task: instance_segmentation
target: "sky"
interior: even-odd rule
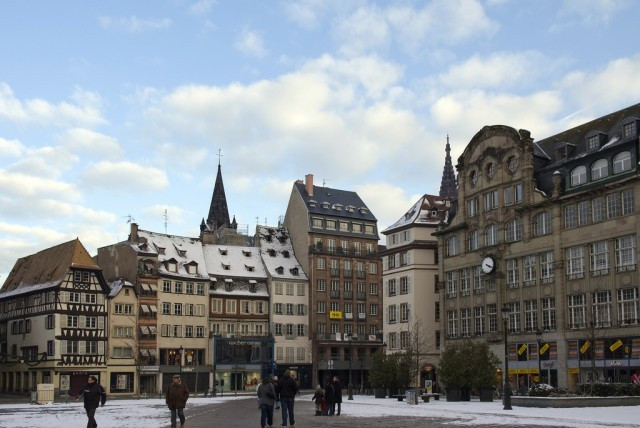
[[[588,428],[602,428],[616,426],[620,428],[638,427],[639,406],[568,408],[543,408],[513,406],[513,410],[505,411],[500,400],[489,402],[449,402],[442,400],[412,405],[392,399],[376,399],[371,396],[354,395],[354,401],[343,401],[341,415],[355,427],[371,427],[371,418],[408,416],[424,418],[426,424],[431,419],[454,426],[490,426],[494,427],[537,426]],[[82,426],[87,419],[82,403],[71,402],[36,406],[27,404],[0,404],[0,425],[16,428],[67,428],[71,426]],[[105,406],[97,409],[96,418],[101,428],[138,428],[142,417],[148,424],[163,425],[168,424],[169,414],[163,399],[131,400],[108,400]],[[190,417],[214,410],[203,406],[210,404],[221,405],[235,399],[255,401],[255,397],[218,397],[216,398],[190,398],[185,409],[188,426]],[[305,395],[297,399],[296,414],[312,414],[314,404],[310,399],[311,395]],[[249,415],[258,425],[259,411]],[[245,423],[248,415],[238,415],[239,422]],[[275,411],[274,422],[280,419],[280,411]]]
[[[127,239],[131,219],[143,229],[182,235],[198,237],[200,220],[207,215],[220,159],[230,215],[252,235],[257,224],[276,225],[286,209],[293,182],[311,172],[317,185],[356,191],[377,218],[380,231],[395,222],[423,193],[438,194],[448,134],[454,163],[472,137],[484,126],[501,124],[529,130],[536,141],[589,120],[640,102],[639,2],[634,0],[443,0],[439,1],[305,0],[238,0],[42,1],[0,1],[0,284],[18,258],[78,237],[92,255],[97,248]]]

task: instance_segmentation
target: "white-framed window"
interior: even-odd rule
[[[222,299],[214,298],[212,299],[211,300],[211,312],[220,314],[223,312],[222,307]]]
[[[75,292],[69,292],[69,302],[72,303],[80,303],[81,301],[81,293]]]
[[[498,207],[498,196],[499,192],[496,190],[484,194],[484,211],[488,211],[499,208]]]
[[[609,219],[617,217],[621,215],[621,203],[620,198],[618,193],[614,193],[607,195],[606,199],[607,205],[607,218]]]
[[[589,151],[593,151],[599,147],[599,135],[595,135],[589,136],[587,139],[587,148]]]
[[[556,329],[556,317],[555,298],[542,298],[542,327],[544,331],[550,331]]]
[[[537,270],[537,255],[528,255],[523,257],[523,281],[525,286],[532,286],[536,284]]]
[[[484,292],[484,284],[482,278],[482,271],[481,266],[475,266],[472,271],[473,273],[473,282],[474,294],[480,294]]]
[[[467,200],[467,217],[470,218],[477,216],[479,213],[479,201],[477,197],[473,198],[471,198]]]
[[[336,230],[336,221],[334,220],[326,220],[326,228],[330,230]]]
[[[577,294],[573,295],[569,295],[568,303],[569,313],[569,328],[573,329],[582,328],[586,327],[586,303],[584,294]]]
[[[446,273],[447,280],[446,278],[447,284],[447,293],[449,298],[453,298],[457,297],[457,275],[458,275],[457,271],[450,271]]]
[[[606,159],[600,159],[596,161],[591,165],[591,180],[597,180],[605,178],[609,175],[608,167],[608,163]]]
[[[540,253],[539,258],[540,256],[540,277],[541,283],[547,283],[552,282],[554,277],[553,264],[553,251],[547,251],[549,252]]]
[[[456,310],[448,310],[447,313],[448,329],[447,333],[449,338],[456,338],[458,335],[457,312]]]
[[[533,220],[534,225],[533,229],[534,233],[534,236],[541,236],[546,235],[552,233],[552,228],[551,213],[550,211],[546,211],[536,215]]]
[[[621,237],[615,239],[616,263],[616,270],[619,271],[634,270],[636,267],[636,239],[635,235],[629,235]]]
[[[237,312],[237,301],[235,300],[226,299],[226,313],[229,314],[236,314]]]
[[[537,321],[537,300],[525,300],[524,303],[525,327],[525,331],[532,332],[537,331],[538,326]]]
[[[297,286],[297,296],[305,296],[306,294],[305,288],[306,290],[305,284],[301,283],[298,283]]]
[[[396,279],[389,279],[388,282],[388,296],[395,296],[397,293],[397,288]]]
[[[321,279],[317,280],[317,291],[322,292],[324,292],[326,289],[326,282],[324,279]]]
[[[522,201],[522,185],[519,183],[515,185],[504,188],[504,206],[508,206],[516,204],[520,204]]]
[[[312,218],[312,227],[315,228],[322,229],[323,225],[323,220],[320,218],[314,218],[316,217]]]
[[[566,249],[567,269],[567,276],[575,278],[583,277],[584,273],[584,254],[582,246],[576,246],[574,247],[570,247]]]
[[[598,241],[590,244],[590,269],[592,275],[598,275],[605,274],[609,272],[609,255],[607,245],[607,241]]]
[[[485,334],[485,323],[484,306],[479,306],[474,308],[475,330],[475,336],[481,336]]]
[[[586,166],[578,166],[571,171],[570,176],[570,182],[572,187],[578,186],[586,183],[587,181]]]
[[[618,313],[618,323],[621,325],[638,325],[640,316],[639,311],[639,303],[638,287],[633,287],[631,288],[617,289]]]
[[[91,304],[95,304],[97,301],[97,295],[93,293],[85,293],[84,295],[85,299],[85,303]]]
[[[370,304],[369,307],[369,314],[372,316],[377,316],[378,314],[378,305],[376,304]]]
[[[459,254],[459,240],[457,235],[452,235],[454,236],[449,237],[446,242],[446,256],[450,257],[451,256],[455,256]]]
[[[606,209],[606,203],[604,197],[596,197],[591,201],[592,209],[592,219],[593,223],[602,221],[605,219]]]
[[[174,292],[177,293],[182,293],[183,291],[183,286],[182,282],[175,282],[174,287]]]
[[[369,294],[372,295],[377,295],[378,293],[378,284],[376,283],[370,283],[369,290]]]
[[[397,322],[397,305],[389,305],[388,308],[388,324],[392,324]]]
[[[67,318],[67,323],[66,327],[77,328],[78,326],[78,321],[79,317],[76,315],[68,315]]]
[[[498,318],[497,305],[495,304],[488,304],[487,307],[488,320],[489,326],[488,324],[489,332],[494,333],[498,331]]]
[[[175,315],[181,315],[183,314],[182,309],[183,308],[182,303],[174,303],[173,308],[174,308],[173,313]]]
[[[469,268],[464,268],[459,271],[460,285],[460,292],[461,296],[469,296],[470,294],[470,272]]]
[[[521,327],[520,318],[520,302],[511,302],[506,304],[508,309],[509,309],[508,314],[508,331],[511,333],[515,333],[520,332]]]
[[[599,291],[592,294],[592,299],[594,319],[594,323],[595,327],[611,327],[611,304],[612,306],[611,297],[611,291]]]
[[[474,230],[469,232],[468,237],[468,250],[470,251],[474,251],[478,250],[479,246],[479,242],[478,231]]]
[[[171,291],[171,282],[169,281],[163,281],[163,292],[170,293]]]
[[[471,308],[460,308],[460,332],[462,337],[468,337],[470,336]]]
[[[613,158],[613,173],[616,174],[626,171],[631,170],[631,157],[630,152],[626,151],[618,154]]]
[[[621,195],[622,215],[626,215],[634,213],[634,192],[633,188],[629,189],[621,190]]]
[[[186,327],[185,325],[185,337],[191,338],[192,336],[193,338],[193,326],[191,326],[187,325]]]
[[[409,320],[410,315],[409,306],[407,303],[403,303],[401,304],[400,305],[400,322],[403,323],[407,323]]]
[[[505,240],[508,242],[512,242],[521,241],[523,236],[523,229],[522,222],[520,218],[516,218],[508,222],[505,227]]]
[[[317,313],[325,313],[326,311],[326,302],[322,301],[318,301],[317,304]]]
[[[400,294],[408,294],[410,291],[410,278],[408,277],[401,277],[400,280]]]
[[[485,228],[484,236],[485,238],[485,246],[490,246],[497,245],[499,241],[498,238],[498,228],[496,224],[491,224]]]
[[[507,271],[507,284],[509,288],[518,288],[520,279],[519,262],[518,258],[506,259]]]

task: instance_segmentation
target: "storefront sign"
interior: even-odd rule
[[[590,341],[587,340],[580,349],[580,353],[584,354],[587,351],[590,346]]]
[[[540,349],[540,355],[544,355],[544,354],[550,347],[548,343],[544,344]]]
[[[140,366],[140,371],[143,372],[159,372],[159,366]]]
[[[342,312],[340,311],[330,311],[330,319],[342,319]]]
[[[620,340],[618,340],[609,347],[610,351],[613,352],[623,345],[622,341]]]
[[[522,344],[522,345],[518,350],[518,355],[522,355],[526,350],[527,349],[527,345],[526,344]]]

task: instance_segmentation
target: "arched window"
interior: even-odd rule
[[[587,183],[586,182],[586,167],[584,166],[578,166],[571,171],[571,186],[576,186]]]
[[[517,218],[517,219],[512,220],[507,223],[505,229],[505,240],[508,242],[514,242],[522,240],[522,223],[521,219]]]
[[[618,154],[613,158],[613,173],[616,174],[622,172],[627,171],[631,169],[631,157],[630,152],[626,151]]]
[[[498,244],[498,230],[497,225],[493,224],[488,226],[485,229],[485,246],[490,246]]]
[[[454,256],[459,254],[459,244],[458,237],[459,236],[455,235],[447,239],[446,244],[446,256]]]
[[[533,221],[534,227],[534,236],[541,236],[546,235],[552,233],[551,212],[547,211],[538,214],[534,217]]]
[[[609,175],[608,168],[608,163],[606,159],[599,159],[592,164],[591,169],[591,179],[596,180],[607,177]]]
[[[474,230],[468,233],[468,247],[469,251],[476,251],[478,248],[479,243],[478,240],[478,230]]]

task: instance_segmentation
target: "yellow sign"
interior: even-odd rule
[[[540,355],[543,355],[550,347],[548,343],[544,344],[540,349]]]
[[[577,368],[569,368],[568,371],[569,374],[577,374],[579,373],[579,369]]]
[[[342,312],[340,311],[330,311],[330,319],[342,319]]]
[[[528,345],[524,344],[518,349],[518,355],[522,355],[526,350]]]
[[[580,353],[584,354],[589,348],[590,346],[590,341],[587,340],[580,349]]]
[[[621,340],[618,340],[610,346],[610,351],[613,352],[624,344],[622,342]]]

